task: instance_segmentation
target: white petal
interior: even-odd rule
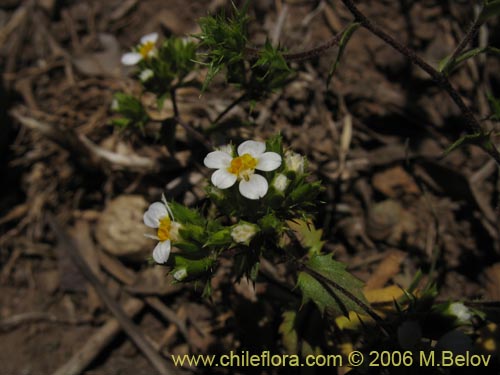
[[[230,173],[225,169],[219,169],[212,174],[211,179],[212,182],[217,188],[221,189],[225,189],[230,187],[233,186],[237,179],[237,176],[231,173]]]
[[[158,39],[158,33],[151,33],[146,35],[145,35],[140,39],[140,43],[142,44],[146,44],[148,42],[156,43],[156,42]]]
[[[136,65],[141,59],[142,61],[142,55],[138,53],[134,52],[129,52],[131,53],[125,53],[122,57],[121,61],[123,65]]]
[[[145,213],[143,217],[145,225],[152,228],[158,228],[159,224],[159,220],[169,215],[164,204],[160,202],[156,202],[151,204],[148,209]]]
[[[246,141],[239,145],[238,150],[238,155],[241,156],[248,153],[249,154],[254,157],[258,157],[259,156],[265,152],[266,147],[265,143],[249,140],[250,141]]]
[[[241,180],[239,186],[239,190],[241,194],[245,197],[249,199],[254,199],[252,200],[258,199],[264,196],[267,192],[268,188],[268,184],[266,179],[262,176],[257,174],[253,174],[249,179],[249,181]]]
[[[264,171],[272,171],[278,168],[281,164],[282,160],[280,155],[274,152],[264,152],[258,159],[258,163],[256,167],[256,169]]]
[[[162,241],[157,244],[153,251],[153,259],[158,263],[162,264],[167,262],[171,249],[171,244],[170,240],[165,240],[167,241]]]
[[[221,151],[214,151],[212,152],[211,152],[205,157],[204,162],[205,166],[209,168],[219,169],[222,168],[226,168],[230,165],[232,158],[228,153]]]

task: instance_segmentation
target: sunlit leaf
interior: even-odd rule
[[[319,254],[325,242],[321,240],[322,235],[323,233],[322,229],[315,229],[314,225],[310,222],[311,221],[307,222],[303,220],[298,219],[294,220],[287,221],[288,226],[293,230],[297,238],[304,248],[308,248],[311,254]]]
[[[320,255],[314,254],[305,265],[308,269],[299,273],[298,281],[298,285],[303,295],[303,304],[310,300],[314,302],[322,314],[328,309],[334,315],[348,315],[350,311],[361,313],[367,313],[360,304],[368,306],[368,303],[362,291],[363,283],[345,270],[345,265],[332,259],[332,254]]]

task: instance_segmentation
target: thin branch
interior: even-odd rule
[[[180,118],[180,114],[177,103],[176,96],[176,91],[173,87],[170,93],[173,107],[174,115],[174,121],[180,125],[190,134],[197,140],[204,145],[207,149],[211,149],[212,146],[201,133],[190,125],[184,122]]]
[[[414,51],[403,45],[394,39],[380,28],[369,20],[355,5],[351,0],[342,0],[343,4],[348,8],[358,22],[363,26],[409,59],[414,64],[418,66],[431,76],[438,86],[445,90],[461,111],[466,121],[466,126],[469,133],[474,134],[484,133],[482,128],[471,110],[467,106],[455,88],[451,84],[445,75],[443,75],[417,55]],[[490,155],[500,166],[500,154],[496,147],[491,142],[485,141],[480,144],[480,147]]]
[[[243,101],[246,97],[246,93],[243,93],[234,100],[220,113],[218,115],[214,121],[213,120],[212,124],[215,125],[232,109],[237,105]]]
[[[180,373],[172,365],[164,360],[154,349],[137,327],[126,314],[123,309],[111,296],[107,290],[93,272],[81,255],[78,246],[76,242],[59,223],[54,216],[49,215],[48,220],[56,236],[60,246],[64,248],[70,258],[93,287],[103,302],[119,322],[123,329],[151,363],[159,374],[166,375]]]
[[[340,41],[344,33],[345,29],[340,32],[324,43],[312,49],[305,51],[297,53],[283,53],[282,55],[284,59],[288,62],[296,62],[310,59],[318,56],[322,54],[329,49],[339,44]],[[250,47],[246,47],[246,52],[249,57],[253,57],[258,58],[260,53],[260,49]]]
[[[473,24],[464,37],[459,43],[452,54],[448,61],[446,65],[453,62],[460,55],[464,48],[468,45],[472,38],[476,35],[480,28],[484,21],[480,20],[480,17],[477,17]]]

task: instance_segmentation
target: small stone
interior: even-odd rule
[[[153,249],[156,244],[151,240],[143,235],[149,230],[143,223],[143,215],[149,205],[142,196],[134,195],[122,195],[108,203],[97,224],[96,231],[96,238],[99,244],[109,253],[116,256],[134,259],[144,259]]]

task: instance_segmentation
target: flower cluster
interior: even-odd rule
[[[204,163],[206,167],[215,169],[211,176],[208,194],[218,212],[205,217],[196,210],[185,207],[174,202],[167,203],[164,197],[161,202],[153,202],[144,215],[144,222],[146,226],[156,229],[156,234],[150,237],[158,241],[153,253],[153,258],[156,263],[170,265],[173,278],[179,281],[206,279],[207,283],[220,255],[230,249],[244,249],[235,259],[235,273],[238,278],[244,276],[255,278],[260,255],[275,252],[283,254],[287,241],[281,241],[291,228],[289,223],[307,217],[320,189],[319,183],[306,181],[305,158],[301,155],[282,148],[281,136],[277,135],[266,142],[247,140],[236,147],[231,144],[221,147],[205,156]]]

